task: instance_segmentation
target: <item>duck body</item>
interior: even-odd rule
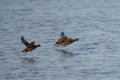
[[[38,46],[27,47],[23,50],[22,51],[22,52],[27,53],[29,51],[31,51],[35,49],[41,45],[36,45]]]
[[[37,49],[35,48],[42,46],[40,44],[36,45],[35,46],[35,41],[33,41],[30,43],[26,40],[25,39],[22,35],[21,40],[26,47],[23,51],[22,49],[22,52],[26,53],[35,49]]]
[[[78,38],[74,39],[69,38],[65,40],[61,45],[65,47],[65,46],[70,44],[74,42],[80,40]]]

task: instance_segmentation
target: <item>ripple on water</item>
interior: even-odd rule
[[[119,45],[120,37],[120,32],[119,21],[120,5],[119,1],[109,0],[104,0],[100,1],[96,0],[91,1],[89,0],[58,0],[60,1],[54,0],[0,0],[0,79],[3,80],[120,80],[120,67],[119,63],[120,61],[120,43]],[[77,37],[81,39],[73,44],[64,47],[53,47],[55,42],[59,36],[58,36],[63,30],[68,36],[73,37]],[[27,36],[28,42],[35,39],[37,43],[41,43],[42,47],[30,52],[24,56],[21,51],[25,46],[22,44],[20,39],[21,35]],[[33,56],[32,57],[27,56]]]

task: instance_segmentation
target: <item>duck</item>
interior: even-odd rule
[[[67,39],[69,38],[63,33],[65,32],[61,32],[60,37],[56,43],[54,44],[57,46],[58,46],[63,43],[63,42]]]
[[[60,45],[65,47],[66,46],[74,42],[80,40],[77,38],[73,38],[75,39],[69,38],[63,33],[65,32],[61,32],[61,36],[58,40],[55,45],[59,46]]]
[[[35,41],[33,41],[30,43],[23,37],[25,36],[21,36],[21,39],[22,43],[27,47],[21,51],[24,53],[26,53],[35,49],[38,47],[40,47],[42,45],[38,44],[36,46]]]
[[[69,38],[67,39],[63,42],[62,42],[61,46],[65,46],[64,47],[74,42],[80,40],[77,38],[73,39]]]

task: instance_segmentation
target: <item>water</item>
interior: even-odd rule
[[[120,80],[120,63],[120,29],[119,25],[120,25],[120,0],[0,0],[0,80]],[[59,37],[59,35],[63,30],[67,36],[73,38],[79,38],[79,41],[65,47],[55,47],[54,45]],[[41,44],[42,46],[32,51],[27,54],[24,54],[20,51],[25,48],[20,39],[22,35],[29,41],[35,40],[37,44]]]

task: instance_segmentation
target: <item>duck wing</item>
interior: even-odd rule
[[[21,40],[26,47],[30,47],[30,43],[29,42],[25,40],[25,39],[22,35]]]
[[[61,38],[64,39],[68,39],[68,37],[63,33],[65,32],[61,32]]]

